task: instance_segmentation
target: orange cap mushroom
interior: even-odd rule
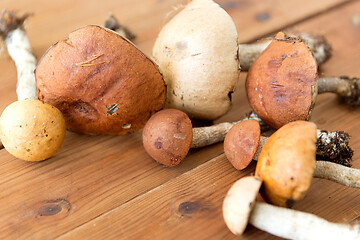
[[[316,158],[316,151],[317,129],[315,123],[304,121],[295,121],[285,125],[275,132],[268,140],[265,144],[260,154],[256,168],[255,175],[263,179],[264,183],[262,189],[262,196],[269,202],[279,206],[291,207],[295,201],[302,199],[306,194],[310,186],[313,177]]]

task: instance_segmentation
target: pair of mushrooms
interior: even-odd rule
[[[226,134],[231,135],[237,131],[238,126],[242,126],[247,125],[247,127],[243,128],[246,133],[260,136],[259,120],[255,114],[245,118],[241,121],[232,123],[226,122],[206,127],[202,127],[192,128],[191,120],[184,112],[174,109],[166,109],[160,111],[152,116],[146,124],[143,130],[143,144],[145,149],[152,158],[161,164],[172,167],[178,165],[186,156],[190,148],[198,148],[213,144],[224,140]],[[348,134],[341,132],[324,132],[318,131],[318,150],[317,154],[325,158],[334,160],[341,157],[346,157],[351,159],[352,155],[352,151],[348,145]],[[259,128],[257,133],[250,127],[252,125]],[[256,124],[246,124],[251,121],[244,121],[248,119],[256,119],[252,122]],[[236,142],[238,148],[244,147],[240,143]],[[254,156],[249,156],[248,161],[249,163]],[[257,146],[252,148],[256,151]],[[233,133],[228,134],[229,130]],[[239,139],[245,139],[243,136]],[[255,143],[255,135],[253,140]]]
[[[239,78],[240,69],[246,71],[259,54],[268,46],[270,41],[260,44],[250,45],[237,43],[238,37],[236,27],[230,16],[217,4],[211,0],[192,0],[184,8],[163,27],[157,38],[153,48],[154,61],[158,64],[163,74],[167,87],[166,107],[182,110],[191,118],[206,120],[214,120],[225,114],[231,108],[231,95]],[[302,37],[312,48],[314,54],[317,58],[317,64],[323,63],[330,55],[330,47],[323,38],[314,37],[301,33],[298,37]]]
[[[256,197],[262,184],[262,180],[254,176],[248,176],[241,179],[234,183],[228,192],[223,203],[223,216],[226,224],[232,233],[239,236],[243,234],[248,223],[262,230],[270,233],[274,235],[288,239],[299,239],[303,240],[322,239],[334,240],[343,239],[354,240],[360,238],[360,225],[341,224],[329,222],[312,214],[275,206],[262,202],[256,201]]]

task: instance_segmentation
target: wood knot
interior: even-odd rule
[[[42,217],[45,216],[50,216],[57,215],[62,214],[60,215],[66,214],[70,211],[71,207],[71,204],[67,201],[63,199],[56,199],[58,200],[50,201],[49,201],[41,205],[38,210],[38,214],[37,215]]]
[[[201,210],[201,204],[198,202],[184,202],[179,205],[178,210],[181,215],[190,215],[195,213]]]

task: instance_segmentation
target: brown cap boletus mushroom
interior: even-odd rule
[[[153,115],[146,124],[143,130],[143,144],[145,149],[150,156],[158,162],[167,166],[176,166],[185,158],[190,148],[193,136],[191,119],[183,112],[175,109],[165,109]]]
[[[258,121],[253,119],[242,121],[233,126],[226,135],[224,141],[224,152],[227,158],[236,169],[241,170],[247,167],[250,163],[254,157],[257,151],[259,145],[261,132],[260,125]]]
[[[329,222],[324,219],[312,214],[275,206],[267,203],[255,201],[262,183],[261,179],[253,176],[248,176],[240,179],[233,184],[225,197],[223,204],[223,216],[226,224],[232,233],[238,236],[242,235],[245,230],[248,223],[249,223],[257,228],[282,238],[289,239],[309,240],[318,239],[360,239],[360,228],[359,224],[346,224]]]
[[[143,132],[143,145],[150,156],[159,163],[172,167],[178,165],[186,156],[190,148],[199,148],[223,141],[228,131],[238,122],[225,122],[205,127],[198,127],[192,128],[191,120],[189,118],[184,112],[176,109],[165,109],[158,112],[151,117],[144,127]],[[253,115],[251,115],[240,121],[244,121],[257,117]]]
[[[275,38],[270,44],[254,62],[249,70],[246,81],[246,90],[249,103],[255,113],[267,124],[271,127],[276,129],[291,121],[300,120],[308,120],[317,95],[317,64],[310,50],[305,44],[298,40],[286,37],[284,33],[278,33]]]
[[[291,121],[300,120],[309,120],[318,93],[331,92],[337,93],[341,99],[355,106],[357,101],[359,102],[360,91],[358,87],[359,80],[345,77],[335,78],[318,78],[317,74],[317,62],[308,46],[298,38],[289,37],[280,31],[270,44],[259,56],[253,63],[248,73],[246,80],[246,91],[249,103],[255,113],[267,124],[271,127],[276,129]]]
[[[79,29],[71,33],[67,39],[58,42],[51,47],[41,59],[36,69],[36,75],[38,94],[39,99],[60,109],[66,120],[67,127],[72,131],[89,134],[109,134],[113,135],[131,133],[143,127],[152,114],[164,107],[166,93],[166,87],[161,74],[154,63],[129,41],[113,31],[97,26],[90,25]]]

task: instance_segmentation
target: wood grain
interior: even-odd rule
[[[144,194],[63,235],[59,239],[67,239],[80,238],[85,236],[113,238],[136,239],[238,239],[230,233],[222,219],[221,205],[226,192],[234,181],[239,178],[253,173],[255,166],[254,162],[246,171],[239,172],[232,168],[223,154],[218,157],[209,161],[194,169],[158,187],[150,192]],[[305,199],[297,203],[294,208],[301,211],[310,212],[320,216],[330,221],[339,222],[350,222],[357,218],[360,212],[359,189],[351,189],[332,182],[320,179],[314,179],[308,194]],[[357,133],[360,123],[355,119],[359,119],[359,110],[349,111],[348,107],[340,105],[331,95],[324,95],[318,100],[312,120],[317,123],[319,127],[334,130],[341,128],[351,133]],[[322,28],[325,34],[331,42],[337,42],[337,46],[341,49],[346,48],[353,39],[345,40],[340,37],[350,35],[353,31],[353,26],[344,18],[335,26],[326,24],[326,19],[340,19],[340,16],[352,16],[360,6],[360,1],[330,12],[325,15],[313,19],[298,26],[302,30]],[[278,239],[274,237],[250,227],[242,239]],[[351,145],[355,151],[355,159],[353,163],[355,168],[360,168],[360,163],[358,151],[360,150],[360,138],[354,134],[351,140]],[[334,50],[334,58],[343,63],[357,60],[351,55],[340,56]],[[348,64],[337,65],[336,61],[330,61],[324,65],[324,69],[330,66],[336,67],[338,71],[342,71],[342,67]],[[334,31],[333,27],[337,27],[337,35],[329,35],[325,33]],[[242,101],[241,97],[236,99],[237,105]]]
[[[255,165],[241,173],[234,171],[222,154],[222,144],[192,151],[183,163],[175,168],[166,168],[155,163],[145,152],[141,143],[141,132],[125,136],[88,136],[68,133],[63,148],[52,159],[38,163],[29,163],[14,158],[4,150],[0,150],[0,239],[51,239],[61,236],[65,238],[90,238],[90,233],[94,236],[116,238],[142,239],[141,234],[159,239],[186,236],[193,239],[203,239],[207,237],[215,239],[234,239],[221,220],[221,202],[228,187],[239,177],[252,171]],[[305,21],[298,28],[311,31],[321,28],[335,47],[351,54],[337,50],[333,52],[338,61],[330,60],[322,69],[325,75],[343,72],[360,76],[355,62],[359,60],[358,34],[352,39],[343,36],[352,36],[359,33],[359,28],[352,26],[344,16],[354,15],[360,6],[358,1],[351,2],[338,0],[320,1],[227,1],[218,1],[233,17],[239,32],[239,42],[250,41],[320,13],[319,17]],[[122,1],[81,1],[3,0],[2,7],[35,13],[27,22],[28,34],[38,59],[52,43],[67,36],[69,32],[83,25],[102,23],[110,9],[123,22],[138,34],[137,45],[148,54],[166,15],[172,7],[185,1],[126,0]],[[315,181],[311,196],[295,207],[307,211],[312,211],[331,220],[348,222],[359,216],[358,191],[340,187],[336,185]],[[355,158],[359,158],[360,138],[357,134],[359,127],[356,121],[359,117],[359,110],[351,111],[337,102],[335,97],[328,95],[319,97],[313,119],[321,128],[346,130],[353,135],[351,144],[355,151]],[[0,56],[0,110],[15,100],[16,70],[6,53]],[[249,110],[243,88],[245,74],[241,75],[237,91],[234,95],[234,106],[230,113],[217,121],[237,120]],[[250,227],[246,239],[262,239],[273,237]],[[189,214],[187,208],[199,209]],[[353,165],[360,168],[360,162],[356,160]],[[180,204],[183,217],[178,213]],[[138,219],[138,224],[133,222],[131,218]],[[335,24],[328,24],[331,18]],[[146,214],[158,216],[150,218]],[[191,203],[199,201],[199,205]]]

